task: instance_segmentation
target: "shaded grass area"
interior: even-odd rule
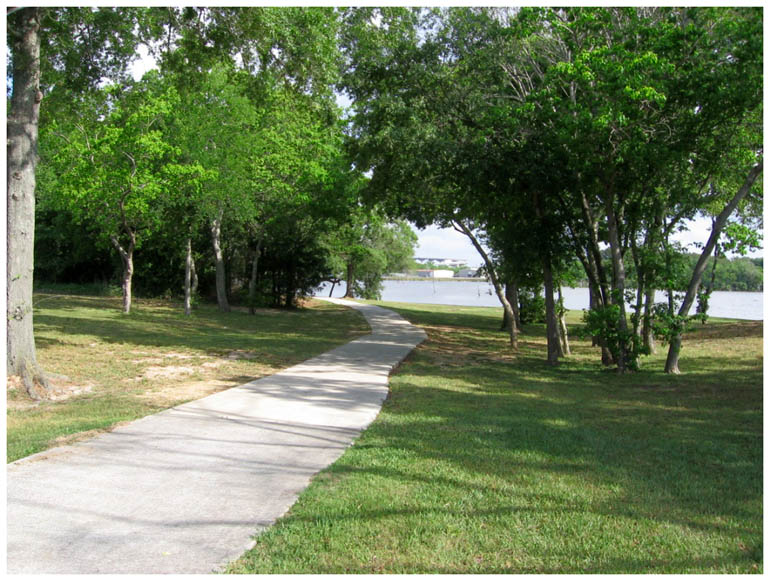
[[[662,374],[665,351],[645,360],[643,372],[621,376],[601,368],[598,352],[587,342],[573,340],[574,355],[555,369],[544,364],[545,341],[541,330],[528,327],[516,356],[506,349],[506,335],[499,332],[499,310],[427,305],[383,304],[427,329],[429,337],[391,378],[391,394],[377,420],[335,464],[318,475],[285,517],[257,538],[256,546],[229,567],[232,573],[762,573],[762,325],[754,322],[711,322],[688,337],[683,348],[680,377]]]
[[[65,384],[74,395],[60,401],[31,402],[20,389],[8,389],[7,458],[11,461],[79,437],[82,432],[100,430],[230,387],[270,374],[333,348],[369,331],[365,319],[352,310],[318,301],[311,301],[306,308],[290,311],[262,309],[254,316],[238,311],[223,314],[212,305],[202,305],[186,318],[180,306],[161,300],[137,300],[130,316],[120,313],[120,297],[69,296],[37,293],[35,297],[35,332],[38,358],[46,372],[52,373],[55,384]]]

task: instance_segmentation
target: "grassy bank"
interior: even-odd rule
[[[37,293],[35,297],[35,334],[39,360],[46,371],[52,374],[55,400],[37,403],[29,399],[16,381],[8,383],[7,454],[9,461],[106,429],[120,422],[132,420],[272,373],[330,349],[368,331],[365,320],[354,311],[318,301],[296,311],[259,310],[255,317],[241,311],[221,313],[213,306],[201,305],[190,318],[183,315],[180,306],[166,301],[137,300],[129,316],[120,313],[120,298],[59,295]]]
[[[574,355],[554,369],[544,365],[544,339],[539,331],[529,328],[517,356],[507,351],[505,335],[499,332],[499,309],[386,304],[428,331],[429,340],[418,348],[391,378],[391,394],[377,420],[333,466],[318,475],[285,517],[258,538],[256,546],[228,569],[240,573],[762,573],[762,325],[755,322],[710,322],[685,340],[680,377],[662,374],[665,351],[645,360],[642,372],[623,376],[600,369],[597,351],[586,342],[572,341]]]

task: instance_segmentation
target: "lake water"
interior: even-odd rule
[[[486,306],[499,307],[500,303],[491,284],[485,281],[463,281],[441,280],[409,281],[385,280],[382,296],[383,301],[469,306]],[[763,292],[727,292],[713,291],[710,301],[709,315],[716,317],[755,320],[763,320]],[[588,288],[563,288],[565,307],[571,310],[587,309],[589,304]],[[335,288],[333,296],[340,297],[345,293],[344,283]],[[330,286],[326,283],[316,294],[320,296],[328,296]],[[667,302],[667,295],[659,290],[656,294],[656,302]]]

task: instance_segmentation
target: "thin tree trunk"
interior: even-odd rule
[[[584,268],[588,276],[589,284],[589,293],[590,309],[595,309],[606,305],[609,296],[606,290],[607,284],[605,279],[606,275],[605,271],[601,265],[596,263],[596,255],[599,253],[589,248],[586,251],[585,263],[583,262]],[[601,350],[601,358],[603,366],[609,366],[613,364],[614,360],[605,340],[597,335],[592,336],[592,346],[600,346]],[[592,235],[591,246],[598,245],[598,238],[595,232]],[[584,209],[584,215],[590,215],[587,209]],[[598,227],[592,225],[592,231]],[[583,196],[584,204],[588,203]]]
[[[8,41],[11,46],[13,58],[13,90],[7,120],[7,285],[6,289],[7,309],[7,374],[20,376],[29,395],[37,399],[47,397],[50,387],[43,371],[37,362],[33,328],[33,288],[36,172],[39,109],[42,96],[39,90],[40,70],[40,8],[24,8],[8,18]]]
[[[598,300],[599,300],[597,296],[598,292],[597,288],[593,281],[589,279],[588,286],[589,294],[589,310],[594,310],[598,305]],[[595,334],[592,338],[592,346],[594,347],[599,344],[599,338]]]
[[[519,329],[517,325],[513,310],[505,295],[502,284],[497,276],[496,270],[493,263],[488,255],[470,229],[461,220],[454,220],[453,225],[456,230],[464,234],[471,242],[484,261],[489,277],[497,296],[500,301],[507,316],[512,322],[509,329],[510,344],[513,349],[518,349],[518,337]]]
[[[584,192],[581,195],[581,209],[588,228],[590,239],[587,251],[589,263],[595,270],[599,296],[603,306],[608,305],[610,301],[608,289],[609,285],[604,267],[602,261],[601,250],[599,236],[599,226],[591,211],[589,203]]]
[[[191,238],[188,236],[186,243],[185,275],[184,286],[184,313],[187,317],[191,315],[191,290],[192,268],[192,245]]]
[[[221,246],[221,222],[224,211],[220,209],[217,217],[212,221],[211,226],[212,241],[214,253],[216,273],[216,283],[217,301],[220,311],[226,312],[230,311],[227,295],[227,284],[224,258]]]
[[[546,245],[539,250],[542,261],[544,289],[545,295],[546,319],[547,361],[548,365],[556,365],[561,352],[557,317],[554,298],[554,283],[550,250]],[[543,197],[534,191],[532,200],[535,213],[542,229],[547,230],[547,222]]]
[[[132,304],[132,279],[134,271],[133,255],[136,244],[136,236],[134,232],[129,231],[130,242],[127,248],[124,248],[115,235],[111,236],[111,240],[114,246],[120,255],[123,266],[122,286],[123,302],[123,312],[129,315]]]
[[[646,281],[646,274],[644,271],[635,241],[631,239],[631,250],[637,277],[637,286],[635,296],[635,300],[633,321],[633,331],[634,335],[641,337],[642,331],[642,316],[644,300],[644,289]]]
[[[571,353],[568,336],[568,331],[566,323],[566,311],[564,308],[564,303],[562,290],[561,286],[558,286],[558,298],[559,330],[561,345],[561,356],[569,356]]]
[[[654,301],[655,289],[648,287],[645,293],[645,301],[642,332],[642,336],[645,348],[653,355],[656,351],[656,347],[652,327],[652,312]]]
[[[252,263],[251,275],[250,275],[248,296],[249,308],[250,314],[255,314],[256,291],[258,274],[258,265],[261,252],[261,238],[258,238],[256,245]]]
[[[191,294],[194,298],[196,296],[198,289],[199,280],[197,274],[196,265],[195,260],[193,256],[191,256],[191,275],[192,279]]]
[[[697,294],[698,289],[709,258],[729,217],[741,201],[749,192],[752,186],[763,169],[763,161],[759,161],[750,171],[741,187],[722,211],[713,222],[711,234],[697,262],[693,272],[683,301],[678,313],[681,317],[687,315]],[[682,341],[682,334],[678,333],[671,341],[664,370],[668,373],[676,374],[680,373],[678,364]]]

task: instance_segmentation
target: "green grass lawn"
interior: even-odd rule
[[[499,331],[500,309],[381,303],[427,329],[429,337],[390,378],[391,393],[378,418],[334,465],[319,474],[284,518],[257,538],[256,546],[228,568],[236,573],[762,573],[762,324],[753,322],[713,321],[687,337],[682,353],[680,377],[662,374],[665,351],[645,359],[641,372],[621,376],[601,368],[598,351],[585,341],[572,341],[573,355],[554,369],[545,365],[545,341],[541,330],[528,327],[516,356],[506,348],[507,336]]]
[[[131,315],[121,314],[119,297],[72,296],[38,293],[34,299],[35,333],[38,359],[47,373],[52,373],[58,401],[32,402],[15,383],[9,382],[7,396],[7,460],[11,461],[109,427],[270,374],[333,348],[369,331],[366,321],[355,311],[315,300],[306,308],[290,311],[261,309],[254,317],[240,310],[222,314],[212,305],[200,305],[190,317],[184,317],[181,306],[165,301],[136,299]]]

